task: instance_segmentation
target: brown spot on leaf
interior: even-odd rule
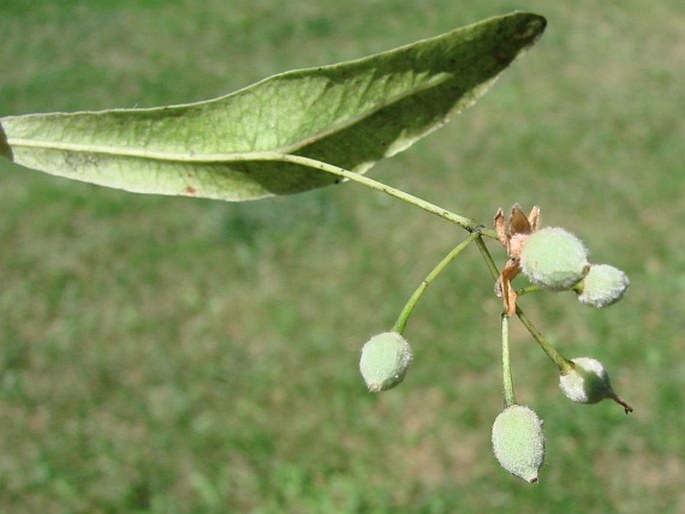
[[[184,192],[186,195],[193,196],[197,195],[197,189],[194,187],[190,185],[189,185],[185,188]]]

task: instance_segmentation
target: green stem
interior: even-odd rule
[[[416,289],[411,296],[403,308],[392,330],[403,335],[408,320],[418,301],[428,287],[457,256],[472,242],[480,238],[479,232],[474,232],[450,251],[431,271]]]
[[[288,154],[274,154],[271,158],[312,168],[345,178],[397,198],[458,225],[471,233],[469,237],[452,250],[429,274],[414,292],[403,309],[394,326],[394,330],[402,334],[406,326],[407,321],[419,299],[430,284],[459,253],[475,240],[493,279],[497,279],[499,271],[494,260],[481,236],[497,239],[496,231],[484,227],[473,219],[464,217],[398,189],[357,173],[307,157]],[[557,366],[562,373],[574,368],[572,362],[562,356],[547,340],[521,309],[517,306],[516,313],[521,321],[548,356]],[[503,315],[503,368],[505,387],[505,402],[515,403],[510,368],[508,364],[508,316]],[[535,288],[521,290],[522,294],[533,292]],[[505,335],[507,339],[506,346],[506,354],[507,363],[505,367]]]
[[[572,362],[561,355],[542,334],[522,310],[517,305],[516,312],[518,317],[542,349],[557,366],[561,373],[566,373],[575,367]]]
[[[382,192],[420,208],[427,212],[434,214],[463,228],[471,233],[478,232],[487,237],[498,238],[494,230],[485,228],[475,220],[457,214],[410,194],[358,173],[314,159],[302,156],[289,154],[275,154],[278,158],[272,160],[278,160],[312,168],[353,181],[370,188]]]
[[[539,286],[533,285],[522,288],[521,288],[515,291],[518,297],[525,296],[523,295],[534,293],[541,292],[545,291],[545,289]]]
[[[486,245],[482,238],[478,238],[476,242],[483,258],[484,259],[492,277],[495,281],[499,276],[499,270]]]
[[[503,384],[505,407],[507,407],[516,404],[516,400],[514,391],[510,360],[509,337],[509,317],[506,313],[502,313],[502,361]]]
[[[519,306],[516,306],[516,313],[518,317],[542,349],[557,366],[562,373],[567,372],[573,368],[573,363],[561,355],[542,334]],[[482,239],[478,239],[476,242],[492,276],[496,280],[499,275],[499,271],[485,243]],[[523,290],[524,292],[533,292],[535,285]]]

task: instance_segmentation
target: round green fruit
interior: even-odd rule
[[[533,233],[526,240],[523,246],[520,257],[520,263],[523,273],[535,284],[547,289],[556,290],[570,289],[584,277],[589,268],[586,249],[580,240],[565,230],[560,228],[548,227]]]
[[[581,303],[598,308],[602,308],[610,305],[618,301],[623,296],[629,285],[629,280],[624,272],[612,266],[605,264],[601,264],[597,265],[593,264],[588,273],[576,289],[580,292],[578,299]]]
[[[599,361],[593,358],[585,357],[571,359],[574,364],[574,369],[566,373],[560,374],[560,387],[565,395],[574,402],[579,403],[591,404],[596,403],[606,398],[612,398],[616,396],[610,383],[608,375],[603,366]]]
[[[412,353],[408,342],[399,334],[395,332],[385,332],[372,337],[363,347],[359,366],[361,374],[370,392],[378,392],[392,388],[402,381],[412,360]]]
[[[601,363],[595,359],[586,357],[572,359],[573,369],[560,373],[560,387],[565,395],[571,400],[577,403],[593,404],[605,399],[610,399],[622,406],[626,414],[631,413],[634,409],[615,393],[612,387],[607,373]]]

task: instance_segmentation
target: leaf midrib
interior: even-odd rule
[[[11,147],[27,147],[58,151],[88,153],[153,160],[175,162],[202,163],[251,161],[258,160],[281,160],[284,155],[288,156],[289,152],[276,151],[262,151],[204,154],[190,154],[141,150],[133,148],[53,142],[44,142],[27,139],[11,138],[7,140]]]
[[[452,78],[453,74],[443,72],[431,77],[418,87],[412,88],[385,101],[380,103],[373,108],[349,118],[344,123],[313,135],[286,146],[272,150],[202,154],[179,153],[166,151],[151,151],[130,147],[69,143],[20,138],[7,137],[7,142],[10,147],[18,147],[37,148],[48,150],[83,153],[89,153],[163,161],[200,163],[213,162],[234,162],[246,160],[271,160],[274,155],[290,154],[348,128],[384,109],[412,96],[442,85]],[[108,111],[83,111],[76,113],[70,113],[66,115],[103,113]],[[183,107],[213,102],[213,99],[193,104],[187,104]],[[168,109],[168,107],[158,107],[151,109],[140,109],[147,111]]]

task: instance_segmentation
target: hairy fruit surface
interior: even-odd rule
[[[361,374],[370,392],[378,392],[392,388],[402,381],[412,360],[412,353],[408,342],[399,334],[395,332],[384,332],[373,337],[364,345],[359,365]]]
[[[527,407],[515,404],[508,407],[497,416],[492,428],[492,442],[494,453],[501,466],[510,473],[530,483],[538,482],[538,473],[544,459],[545,450],[544,437],[542,429],[543,423],[536,413]]]
[[[629,280],[624,272],[610,265],[604,264],[597,265],[593,264],[588,273],[579,285],[578,289],[580,292],[578,299],[580,303],[598,308],[602,308],[610,305],[621,299],[629,285]]]
[[[563,290],[571,288],[583,278],[589,269],[586,249],[582,242],[572,234],[561,228],[549,227],[539,230],[528,237],[521,252],[520,260],[521,270],[533,283],[547,289],[556,290]]]

